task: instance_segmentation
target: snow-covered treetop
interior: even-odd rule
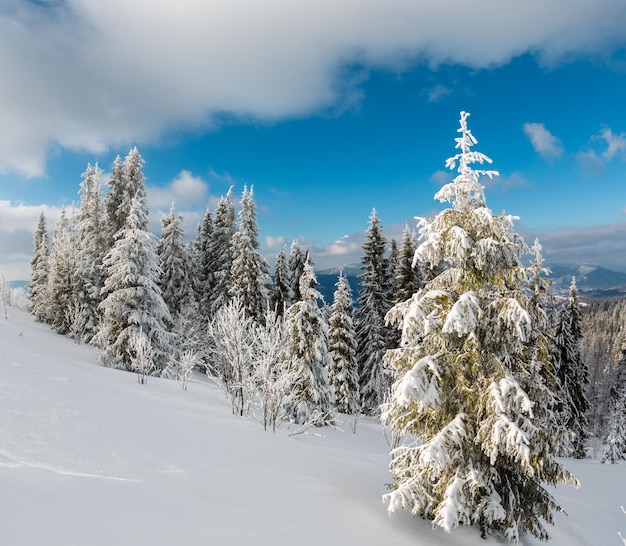
[[[440,191],[435,194],[435,199],[452,203],[457,210],[468,210],[485,203],[484,187],[478,181],[480,176],[485,175],[491,178],[500,174],[495,170],[476,170],[471,168],[471,163],[492,163],[491,159],[481,152],[471,151],[471,147],[478,143],[467,125],[468,112],[462,111],[460,115],[460,128],[456,131],[461,133],[461,136],[456,138],[456,147],[462,151],[446,160],[446,167],[453,170],[457,165],[459,174],[453,182],[442,187]]]

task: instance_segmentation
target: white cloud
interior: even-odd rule
[[[148,203],[150,207],[160,208],[169,207],[174,199],[176,208],[192,205],[196,207],[206,208],[209,195],[209,185],[202,178],[194,176],[190,171],[184,170],[165,187],[155,187],[147,186]]]
[[[430,177],[430,182],[438,186],[442,186],[452,182],[456,176],[453,171],[437,170]]]
[[[51,207],[47,205],[33,206],[14,204],[6,200],[0,200],[0,270],[5,276],[7,280],[26,280],[30,278],[30,261],[32,257],[33,237],[41,211],[45,215],[48,231],[51,233],[62,209],[55,207]]]
[[[509,190],[515,188],[531,188],[532,184],[524,177],[522,173],[516,171],[507,176],[503,175],[496,176],[492,179],[485,177],[481,178],[481,181],[486,187],[499,188],[503,190]]]
[[[617,158],[626,158],[626,133],[615,134],[609,127],[603,127],[598,134],[592,136],[591,140],[596,142],[601,141],[606,145],[606,149],[602,150],[595,149],[591,149],[578,152],[576,157],[579,168],[584,172],[591,175],[597,175],[603,171],[608,163]]]
[[[593,264],[620,271],[626,271],[626,222],[591,226],[580,228],[552,230],[539,233],[523,233],[525,240],[532,242],[537,235],[544,248],[544,257],[548,263]]]
[[[603,158],[609,161],[613,160],[616,156],[622,156],[626,154],[626,134],[623,132],[618,135],[614,134],[610,128],[606,127],[601,129],[600,134],[597,138],[605,141],[607,145],[607,149],[602,154]]]
[[[585,173],[589,175],[596,175],[602,172],[605,168],[605,163],[602,158],[593,150],[589,150],[587,151],[581,151],[576,154],[576,160],[579,168]]]
[[[524,123],[523,128],[524,132],[529,139],[535,151],[545,158],[549,159],[561,156],[563,152],[563,148],[561,140],[551,134],[551,132],[545,128],[544,124],[540,123]]]
[[[155,141],[169,129],[202,128],[217,124],[225,114],[263,120],[275,120],[354,103],[359,100],[359,79],[342,69],[344,65],[400,68],[417,59],[434,65],[450,62],[481,68],[508,62],[512,57],[531,51],[550,64],[572,53],[594,53],[621,41],[626,11],[624,0],[528,2],[524,0],[510,0],[505,11],[498,0],[452,1],[443,3],[438,0],[367,2],[360,0],[242,0],[235,2],[228,0],[109,0],[102,2],[67,0],[60,2],[5,2],[0,8],[0,64],[3,68],[0,96],[0,172],[17,171],[33,177],[44,172],[48,150],[54,146],[99,153],[110,146]]]
[[[427,90],[427,95],[429,102],[437,102],[447,95],[451,94],[451,90],[447,87],[441,84],[438,84],[433,87]]]
[[[274,250],[279,250],[284,247],[287,243],[287,239],[283,236],[275,237],[270,236],[266,236],[264,240],[265,240],[265,245],[267,249]]]

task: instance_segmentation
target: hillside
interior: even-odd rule
[[[98,351],[58,336],[24,312],[12,308],[10,319],[0,321],[0,414],[3,420],[0,429],[0,522],[3,544],[14,546],[59,546],[260,545],[283,546],[308,545],[483,546],[500,542],[480,539],[477,530],[462,528],[449,535],[432,529],[430,523],[404,514],[388,516],[380,498],[390,477],[387,470],[389,448],[379,423],[362,418],[353,434],[350,419],[339,419],[337,427],[298,432],[298,428],[282,426],[276,434],[265,432],[258,423],[233,416],[219,392],[202,376],[196,376],[185,393],[176,382],[151,378],[146,385],[138,385],[135,375],[98,366]],[[551,544],[558,546],[619,545],[618,530],[626,527],[619,505],[625,503],[626,465],[603,465],[592,460],[567,463],[584,485],[580,491],[558,487],[556,495],[571,517],[557,516]],[[536,541],[525,538],[523,545],[537,545]]]

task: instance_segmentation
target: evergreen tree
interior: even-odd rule
[[[70,332],[72,324],[80,313],[77,296],[77,246],[73,222],[68,218],[64,207],[54,229],[49,259],[48,296],[48,322],[57,333],[66,334]]]
[[[167,364],[168,349],[173,337],[166,331],[166,324],[170,323],[171,317],[158,286],[160,271],[154,235],[148,230],[148,214],[144,186],[138,186],[124,226],[116,235],[116,241],[104,260],[107,276],[104,287],[105,298],[99,306],[103,316],[102,325],[94,341],[103,349],[105,364],[137,372],[143,377],[146,367],[145,358],[149,358],[155,370],[164,370]],[[146,340],[150,344],[147,351],[145,346]]]
[[[417,238],[415,232],[406,225],[404,229],[401,245],[395,267],[393,271],[392,290],[392,302],[396,304],[407,300],[423,286],[423,277],[419,263],[414,263],[415,252],[417,247]]]
[[[31,281],[29,284],[29,298],[32,305],[31,312],[38,322],[47,322],[48,318],[48,287],[49,265],[49,240],[45,216],[42,210],[40,214],[37,227],[33,239],[34,253],[30,263],[31,267]]]
[[[274,272],[274,281],[271,292],[270,303],[270,308],[274,310],[281,317],[285,311],[294,301],[294,294],[291,286],[291,282],[286,253],[283,247],[277,256]]]
[[[572,456],[580,459],[586,457],[585,447],[588,434],[587,430],[588,426],[586,414],[589,408],[589,403],[585,395],[585,391],[589,381],[589,375],[587,367],[582,358],[580,347],[580,343],[583,336],[582,325],[582,319],[576,286],[575,279],[572,279],[568,301],[559,313],[556,331],[556,339],[558,364],[557,368],[558,378],[563,391],[568,418],[567,425],[572,434]]]
[[[380,406],[388,396],[392,379],[391,370],[384,364],[383,357],[389,346],[391,335],[385,324],[385,316],[391,306],[388,298],[390,283],[387,260],[385,259],[386,241],[382,233],[382,227],[374,209],[370,217],[370,225],[367,237],[363,247],[364,253],[362,261],[361,287],[358,294],[358,309],[356,315],[357,360],[359,367],[360,389],[362,410],[367,414],[378,414]]]
[[[358,368],[356,360],[356,336],[353,319],[352,291],[346,277],[341,274],[337,283],[329,323],[329,352],[332,362],[329,373],[330,383],[335,393],[335,406],[339,412],[347,414],[357,414],[360,409],[360,402]]]
[[[545,523],[552,523],[554,510],[562,510],[542,484],[570,483],[577,486],[577,481],[556,459],[556,453],[566,440],[556,409],[558,398],[550,387],[551,332],[539,330],[550,327],[538,299],[533,302],[528,290],[526,269],[521,265],[521,256],[528,250],[520,237],[512,231],[514,217],[493,214],[486,206],[480,175],[494,176],[494,171],[474,170],[470,164],[492,162],[487,156],[470,149],[477,142],[467,126],[467,114],[462,112],[457,147],[461,151],[445,163],[450,168],[458,167],[459,175],[434,196],[452,207],[421,223],[423,241],[415,252],[418,258],[443,270],[407,301],[398,304],[387,315],[402,331],[401,347],[389,351],[384,358],[398,373],[391,400],[383,409],[383,418],[399,440],[399,446],[392,450],[393,491],[385,497],[392,512],[402,507],[434,519],[434,523],[448,531],[460,524],[478,524],[484,534],[493,532],[515,542],[527,532],[541,539],[548,539]]]
[[[267,306],[270,281],[268,264],[259,252],[258,227],[252,187],[250,190],[244,187],[239,215],[238,230],[233,234],[232,247],[232,261],[230,279],[228,288],[230,297],[239,299],[246,312],[257,321],[261,321],[264,316]]]
[[[332,409],[334,401],[334,395],[329,382],[328,371],[331,362],[328,350],[328,327],[318,303],[321,295],[316,289],[317,282],[312,264],[307,254],[302,275],[300,279],[300,293],[302,299],[291,306],[285,314],[286,344],[285,348],[288,371],[294,380],[289,394],[285,402],[285,413],[294,423],[321,425],[332,420]]]
[[[103,261],[107,248],[106,230],[102,226],[104,211],[101,195],[100,178],[102,172],[97,165],[93,166],[89,164],[82,176],[83,180],[80,186],[80,214],[77,226],[77,242],[78,248],[77,265],[78,301],[79,309],[75,320],[78,324],[73,325],[83,341],[89,342],[97,332],[99,321],[98,306],[102,299],[101,293],[103,288],[105,275]]]
[[[107,215],[108,251],[115,243],[117,233],[125,227],[126,219],[130,213],[131,203],[134,197],[139,193],[145,193],[144,183],[145,181],[142,169],[144,162],[136,147],[132,147],[123,162],[119,155],[115,159],[109,183],[109,192],[104,199],[104,207]]]
[[[181,224],[183,218],[175,213],[174,203],[172,203],[169,215],[162,218],[161,222],[162,228],[162,234],[157,249],[161,273],[159,281],[159,285],[163,299],[173,319],[176,320],[184,309],[193,305],[193,289],[189,267],[190,260],[187,246],[184,241],[184,234]]]
[[[293,240],[290,249],[288,264],[289,278],[291,285],[291,290],[293,294],[293,302],[299,301],[303,298],[300,292],[300,279],[303,273],[303,272],[307,258],[307,252],[304,251],[297,240]]]
[[[210,211],[207,207],[202,223],[198,228],[198,232],[193,249],[193,260],[195,273],[192,280],[194,285],[195,299],[198,304],[203,318],[207,321],[209,316],[210,300],[209,296],[212,292],[211,252],[210,247],[212,241],[214,228],[213,223],[213,219]]]
[[[104,206],[107,220],[106,227],[107,251],[110,250],[115,242],[115,234],[122,229],[124,225],[126,217],[124,215],[124,203],[130,201],[130,196],[127,191],[124,173],[124,163],[119,155],[115,158],[108,184],[109,191],[104,198]]]
[[[623,385],[613,385],[609,393],[609,408],[607,432],[603,442],[603,446],[601,462],[604,463],[608,461],[613,464],[621,460],[625,459],[626,447],[626,390]]]
[[[232,267],[232,240],[236,231],[235,216],[235,209],[232,197],[232,188],[230,188],[226,196],[220,199],[215,214],[212,236],[209,245],[208,270],[211,274],[207,286],[208,290],[206,297],[207,313],[209,317],[213,317],[219,308],[229,300],[228,288],[230,284]]]
[[[602,455],[601,462],[609,462],[613,464],[621,460],[625,459],[626,451],[626,346],[622,345],[621,350],[622,355],[616,369],[610,374],[611,378],[611,385],[608,396],[608,414],[606,432],[603,440]]]

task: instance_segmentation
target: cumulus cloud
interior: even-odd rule
[[[603,127],[596,139],[604,140],[607,146],[606,150],[602,153],[602,157],[607,161],[611,161],[617,156],[622,156],[626,155],[626,133],[623,132],[618,135],[614,134],[612,130],[607,127]]]
[[[267,249],[272,250],[279,250],[284,247],[287,243],[287,239],[283,236],[274,237],[272,236],[265,236],[265,245]]]
[[[5,276],[7,280],[26,280],[30,278],[30,267],[29,262],[32,257],[33,237],[41,211],[43,212],[47,222],[48,229],[51,233],[60,214],[60,208],[46,205],[32,206],[12,203],[6,200],[0,200],[0,251],[0,270]]]
[[[209,193],[209,185],[202,178],[195,176],[189,171],[183,170],[180,174],[165,187],[155,187],[147,186],[148,203],[150,207],[160,208],[169,207],[174,199],[177,208],[191,205],[197,207],[198,205],[205,208],[207,204]]]
[[[617,158],[626,158],[626,133],[622,132],[616,135],[609,127],[602,127],[599,133],[592,136],[591,139],[594,142],[601,142],[604,149],[596,149],[592,148],[578,152],[576,157],[579,168],[584,172],[591,175],[596,175],[600,173],[605,169],[607,164]]]
[[[548,159],[559,157],[563,154],[563,148],[561,140],[553,135],[545,127],[543,123],[524,123],[523,128],[524,132],[529,139],[535,151],[545,158]]]
[[[212,127],[228,116],[267,120],[296,116],[359,101],[359,80],[345,66],[401,69],[417,59],[433,66],[450,61],[478,68],[505,63],[515,56],[531,50],[547,63],[554,63],[572,53],[594,53],[622,38],[626,4],[621,0],[528,2],[511,0],[504,10],[498,0],[440,2],[436,0],[391,0],[367,3],[360,0],[265,0],[214,0],[203,2],[196,0],[108,0],[104,2],[66,0],[57,2],[4,2],[0,7],[0,64],[3,68],[3,84],[0,88],[0,172],[16,171],[31,176],[42,175],[51,146],[97,153],[120,144],[154,142],[169,129]]]

